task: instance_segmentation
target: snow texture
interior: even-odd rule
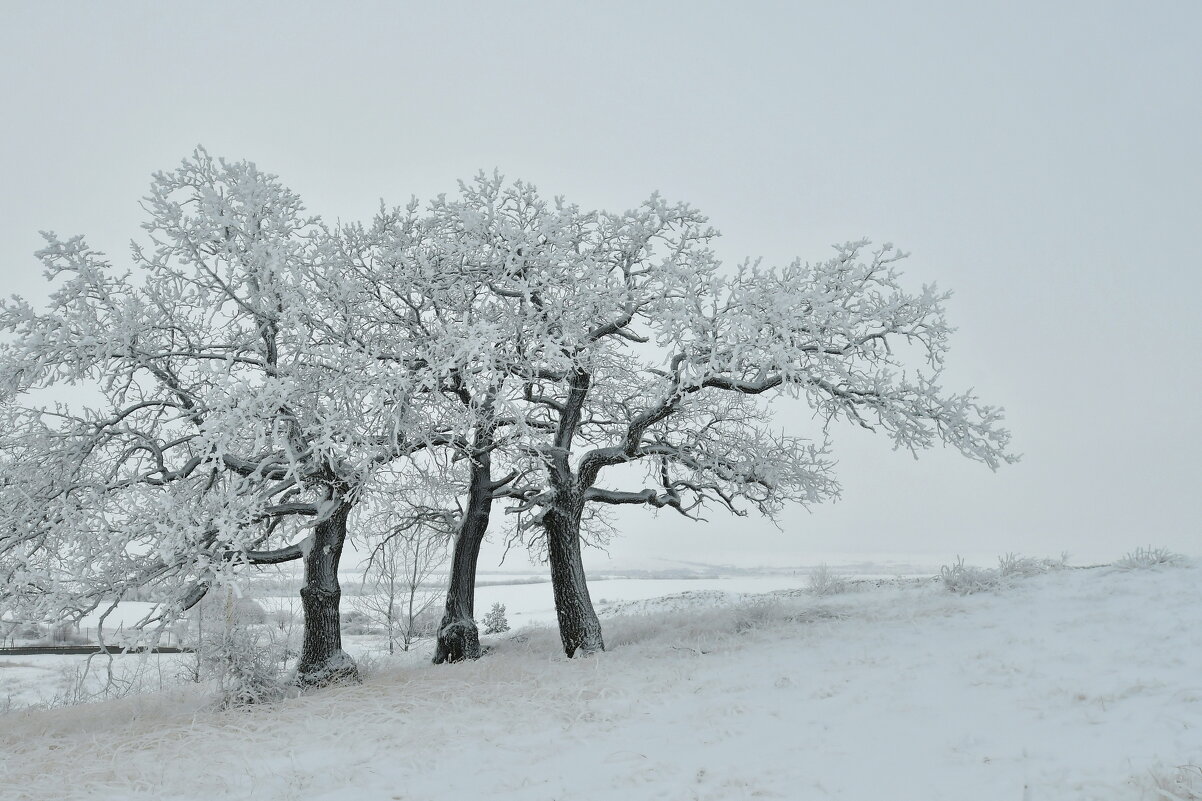
[[[823,597],[798,591],[725,602],[706,592],[693,608],[685,596],[606,619],[609,652],[571,661],[559,656],[554,630],[532,627],[489,640],[493,650],[476,663],[433,667],[420,652],[383,662],[362,683],[241,710],[214,711],[207,696],[185,689],[78,707],[9,713],[0,736],[0,795],[10,799],[85,798],[423,799],[465,797],[508,799],[889,799],[893,801],[1046,801],[1197,798],[1196,767],[1202,760],[1202,565],[1195,562],[1150,570],[1061,569],[1008,582],[995,591],[961,596],[928,579],[856,586],[857,591]]]

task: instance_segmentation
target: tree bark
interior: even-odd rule
[[[347,520],[352,505],[343,502],[330,517],[315,527],[312,544],[304,557],[304,585],[300,591],[304,613],[304,625],[302,651],[296,670],[296,683],[306,687],[321,687],[337,683],[359,681],[359,674],[354,660],[342,650],[339,607],[341,593],[338,578],[338,565],[346,536]]]
[[[569,459],[573,439],[580,422],[584,402],[591,385],[591,374],[579,367],[572,373],[567,401],[562,406],[554,443],[555,449],[548,461],[548,479],[553,492],[552,502],[543,515],[543,525],[546,536],[556,610],[562,644],[569,659],[580,653],[586,656],[604,649],[601,627],[590,598],[581,556],[580,529],[584,505],[584,493],[592,479],[582,485],[578,477],[573,475]]]
[[[474,601],[477,564],[480,548],[488,528],[492,502],[491,467],[489,454],[485,452],[476,456],[471,469],[471,480],[466,511],[455,541],[444,613],[438,629],[436,650],[432,662],[439,664],[480,658],[481,652],[478,629],[474,617]]]
[[[561,639],[566,655],[570,658],[578,654],[586,656],[604,649],[601,627],[590,597],[582,561],[579,533],[583,502],[579,497],[574,497],[570,503],[547,512],[543,524],[546,532],[552,584]]]

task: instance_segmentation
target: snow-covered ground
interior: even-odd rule
[[[107,658],[40,654],[0,657],[0,711],[38,704],[53,704],[103,690],[110,667]],[[667,596],[686,595],[695,603],[699,593],[712,593],[729,600],[745,594],[804,588],[809,574],[802,569],[770,573],[679,579],[607,577],[589,582],[592,595],[600,614],[631,603]],[[530,625],[554,625],[555,615],[552,586],[544,574],[487,573],[477,591],[477,612],[480,617],[495,603],[505,604],[510,625],[515,629]],[[119,655],[111,663],[112,674],[121,682],[132,682],[141,688],[158,689],[181,682],[195,657],[184,655]],[[107,611],[105,626],[109,643],[122,641],[121,626],[132,626],[156,608],[148,602],[126,601]],[[259,596],[255,601],[269,612],[286,612],[296,616],[291,634],[297,647],[301,631],[301,604],[296,594]],[[344,635],[344,647],[357,658],[387,651],[387,639],[382,635]],[[102,611],[96,611],[81,619],[79,630],[93,637]],[[356,595],[345,595],[344,612],[356,610]],[[840,572],[846,576],[867,577],[881,574],[854,573],[844,567]],[[248,586],[245,591],[254,595],[254,586]],[[177,642],[168,635],[167,645]]]
[[[33,655],[0,655],[0,710],[17,709],[34,704],[55,704],[68,703],[83,696],[99,693],[107,682],[110,668],[116,682],[136,682],[137,687],[149,690],[167,688],[185,681],[183,661],[196,658],[189,654],[114,655],[110,666],[109,659],[100,653],[91,657],[79,655],[37,654]],[[0,787],[0,799],[5,791]]]
[[[472,796],[511,799],[808,799],[1032,801],[1202,798],[1202,775],[1190,790],[1191,765],[1202,765],[1202,564],[1186,567],[1142,571],[1070,570],[1024,579],[997,592],[955,596],[933,580],[861,585],[856,591],[821,598],[795,591],[753,598],[708,593],[631,604],[605,619],[608,652],[581,661],[562,658],[553,629],[532,627],[490,640],[494,650],[477,663],[436,667],[420,651],[378,664],[361,686],[334,689],[258,708],[218,712],[195,687],[71,708],[27,710],[0,717],[0,797],[18,799],[72,798],[435,799]]]
[[[708,579],[641,579],[613,578],[589,583],[590,594],[600,614],[604,615],[609,607],[626,602],[645,600],[674,594],[714,591],[730,594],[763,593],[772,591],[806,587],[808,576],[800,573],[795,575],[766,575],[736,576]],[[505,604],[510,625],[516,627],[532,624],[551,625],[556,621],[552,585],[548,582],[532,584],[488,585],[477,588],[477,615],[482,615],[495,603]]]

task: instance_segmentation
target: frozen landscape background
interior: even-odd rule
[[[984,3],[922,2],[903,6],[778,4],[535,4],[524,7],[298,3],[289,8],[218,1],[203,7],[8,3],[0,45],[6,80],[0,94],[7,124],[0,130],[0,262],[5,290],[41,298],[47,289],[32,253],[43,245],[38,230],[88,234],[93,246],[119,257],[145,215],[138,205],[153,171],[175,164],[200,142],[215,155],[249,159],[283,178],[327,219],[362,220],[388,202],[455,191],[454,180],[495,168],[590,208],[627,209],[654,190],[702,209],[722,232],[718,254],[731,263],[762,255],[767,265],[827,258],[832,243],[868,237],[914,253],[903,266],[910,286],[933,282],[955,292],[948,309],[955,333],[946,380],[1005,406],[1021,466],[992,475],[938,450],[916,462],[865,431],[841,430],[834,441],[844,500],[788,515],[780,531],[765,521],[712,519],[708,525],[628,510],[609,552],[617,568],[679,557],[743,566],[804,563],[811,552],[1060,553],[1101,561],[1148,541],[1189,553],[1197,551],[1202,494],[1196,491],[1202,335],[1194,321],[1202,277],[1188,243],[1202,216],[1202,110],[1197,100],[1202,64],[1193,34],[1202,20],[1197,3]],[[778,415],[808,422],[810,410],[780,402]]]
[[[868,433],[844,428],[834,438],[843,499],[769,521],[712,516],[704,523],[621,508],[610,543],[584,553],[610,650],[587,660],[563,659],[553,627],[550,583],[494,583],[545,578],[546,569],[495,539],[485,546],[476,617],[504,602],[512,631],[485,638],[492,650],[479,663],[432,667],[429,641],[389,658],[378,635],[347,635],[348,650],[364,659],[366,683],[243,710],[217,711],[211,684],[180,681],[190,654],[119,658],[139,690],[120,699],[76,706],[80,656],[0,655],[0,798],[434,799],[462,795],[519,799],[910,799],[1196,801],[1202,797],[1202,496],[1198,469],[1202,272],[1191,246],[1202,215],[1201,6],[1195,3],[1042,3],[790,4],[424,5],[295,3],[288,6],[218,1],[202,5],[2,3],[0,109],[0,291],[44,298],[39,229],[82,234],[114,257],[124,253],[151,172],[176,163],[197,145],[284,176],[327,219],[364,219],[378,203],[453,191],[455,180],[492,168],[588,206],[623,209],[655,190],[703,209],[723,232],[723,258],[825,259],[831,243],[869,236],[911,250],[906,279],[954,290],[948,382],[1003,404],[1021,462],[995,474],[938,450],[915,460]],[[935,577],[959,555],[986,569],[1008,552],[1054,558],[1067,551],[1070,566],[958,595]],[[1110,565],[1140,544],[1186,554],[1182,564],[1127,571]],[[843,593],[816,593],[808,576],[823,563],[849,582]],[[809,408],[780,401],[779,420],[804,427]]]
[[[535,624],[485,638],[492,650],[479,662],[449,666],[429,665],[429,644],[391,658],[377,654],[365,683],[243,710],[217,711],[207,685],[178,685],[101,704],[9,712],[0,742],[5,797],[17,799],[121,797],[290,799],[441,798],[468,794],[517,799],[621,799],[835,798],[1170,801],[1202,796],[1199,762],[1202,692],[1196,673],[1202,654],[1202,576],[1197,560],[1145,569],[1069,568],[999,580],[974,572],[965,595],[933,576],[851,580],[840,591],[823,593],[801,575],[695,579],[696,589],[659,599],[647,596],[671,588],[662,580],[598,580],[593,592],[614,597],[601,607],[611,649],[586,660],[566,660],[543,614],[538,585],[481,588],[481,600],[503,599]],[[348,646],[360,656],[380,643],[351,637]],[[32,670],[10,656],[0,676]]]

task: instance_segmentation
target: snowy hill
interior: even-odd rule
[[[1067,799],[1195,799],[1201,796],[1202,737],[1202,566],[1155,570],[1068,570],[1022,580],[995,592],[956,596],[932,580],[860,585],[848,593],[820,598],[794,592],[721,602],[710,594],[640,607],[605,619],[608,652],[582,661],[563,659],[553,630],[530,628],[492,640],[493,651],[477,663],[435,668],[419,654],[378,666],[363,684],[242,711],[213,712],[198,694],[178,691],[86,706],[8,714],[0,737],[0,798],[340,799],[714,799],[851,799],[867,801],[1063,801]]]

